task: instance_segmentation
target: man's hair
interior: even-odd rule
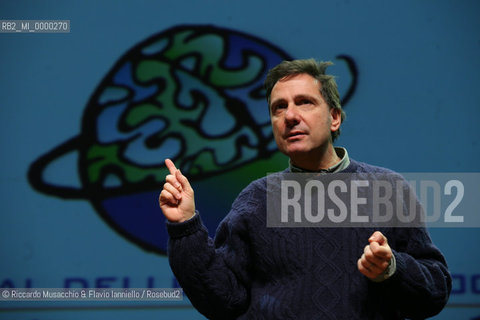
[[[275,84],[280,80],[300,74],[308,74],[320,82],[320,92],[323,98],[329,107],[339,110],[341,114],[341,123],[345,118],[345,113],[342,109],[337,86],[334,76],[326,74],[325,73],[327,67],[333,64],[331,61],[323,62],[318,62],[314,59],[307,59],[301,60],[284,61],[269,71],[266,77],[264,84],[266,91],[266,96],[270,110],[271,92]],[[336,131],[331,132],[332,142],[340,135],[340,128]]]

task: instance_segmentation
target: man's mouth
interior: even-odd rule
[[[291,131],[286,135],[286,139],[289,140],[294,140],[302,137],[306,135],[306,133],[302,131]]]

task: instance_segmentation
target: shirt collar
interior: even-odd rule
[[[337,155],[341,160],[334,165],[326,169],[322,169],[317,172],[324,173],[334,173],[339,172],[343,170],[349,166],[350,162],[349,156],[347,151],[345,148],[341,147],[334,147],[335,151]],[[313,172],[308,170],[307,170],[297,167],[292,164],[290,160],[289,161],[289,166],[290,172]]]

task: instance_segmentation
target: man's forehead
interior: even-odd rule
[[[319,88],[320,90],[321,84],[316,78],[315,78],[308,74],[302,73],[304,74],[299,74],[289,75],[279,79],[275,84],[272,89],[272,92],[277,86],[282,84],[283,85],[287,83],[305,82],[307,84],[312,84]]]
[[[279,93],[279,86],[283,88],[288,87],[298,89],[298,95],[309,95],[312,93],[309,89],[313,88],[308,85],[313,83],[315,90],[315,94],[320,92],[321,84],[318,80],[307,74],[297,74],[293,75],[290,75],[282,78],[277,81],[273,87],[271,94],[271,99],[275,95]],[[298,85],[299,82],[305,82],[306,86],[302,85]]]

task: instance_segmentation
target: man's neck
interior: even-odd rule
[[[314,155],[310,154],[302,155],[298,155],[290,159],[291,163],[295,166],[302,169],[309,171],[319,171],[327,169],[335,165],[341,160],[338,156],[332,144],[329,144],[321,155]],[[320,160],[313,160],[318,159]]]

